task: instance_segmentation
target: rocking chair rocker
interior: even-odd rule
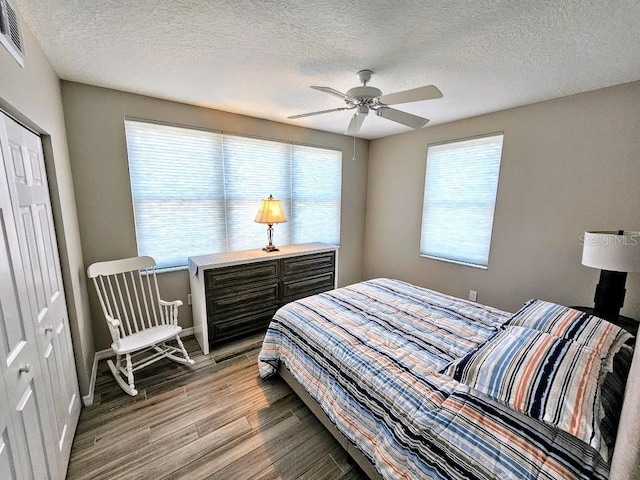
[[[119,260],[100,262],[90,265],[87,271],[88,277],[93,280],[113,341],[111,347],[116,355],[116,362],[108,360],[108,365],[118,385],[131,396],[137,395],[133,373],[163,358],[168,358],[181,364],[193,364],[179,336],[182,329],[177,323],[178,307],[184,304],[180,300],[167,302],[160,299],[155,269],[155,260],[150,257],[135,257]],[[131,358],[150,352],[150,354],[135,361]],[[166,344],[170,339],[176,339],[177,346]],[[121,364],[124,355],[125,367]]]

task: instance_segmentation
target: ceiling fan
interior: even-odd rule
[[[384,95],[380,89],[367,85],[374,73],[370,70],[365,69],[356,73],[363,85],[349,89],[346,94],[329,87],[311,86],[313,89],[331,94],[341,98],[346,102],[347,106],[343,107],[290,116],[289,120],[344,110],[356,110],[344,134],[356,136],[370,110],[374,111],[379,116],[415,129],[419,129],[428,123],[428,119],[388,107],[391,105],[442,98],[442,94],[438,88],[432,85],[426,86]]]

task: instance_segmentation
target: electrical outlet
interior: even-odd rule
[[[477,301],[478,292],[473,290],[470,290],[469,293],[469,300],[474,301],[474,302]]]
[[[187,297],[188,305],[192,305],[192,294],[188,294],[188,299]]]

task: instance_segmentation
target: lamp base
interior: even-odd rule
[[[279,250],[273,243],[273,224],[269,222],[268,227],[268,245],[262,249],[263,251],[270,252],[279,251]]]
[[[594,315],[608,320],[618,318],[620,310],[624,303],[624,299],[626,291],[625,287],[627,272],[620,272],[605,270],[601,270],[600,279],[596,289],[594,300]]]

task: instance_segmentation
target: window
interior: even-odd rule
[[[487,269],[491,239],[503,140],[503,134],[494,135],[428,146],[427,154],[420,251],[421,255],[433,258]]]
[[[266,226],[253,222],[261,200],[271,194],[280,201],[288,222],[275,226],[275,243],[279,245],[317,241],[338,245],[340,238],[342,155],[340,151],[132,120],[125,120],[125,125],[138,253],[154,257],[160,269],[185,266],[190,256],[263,247],[267,242]]]

